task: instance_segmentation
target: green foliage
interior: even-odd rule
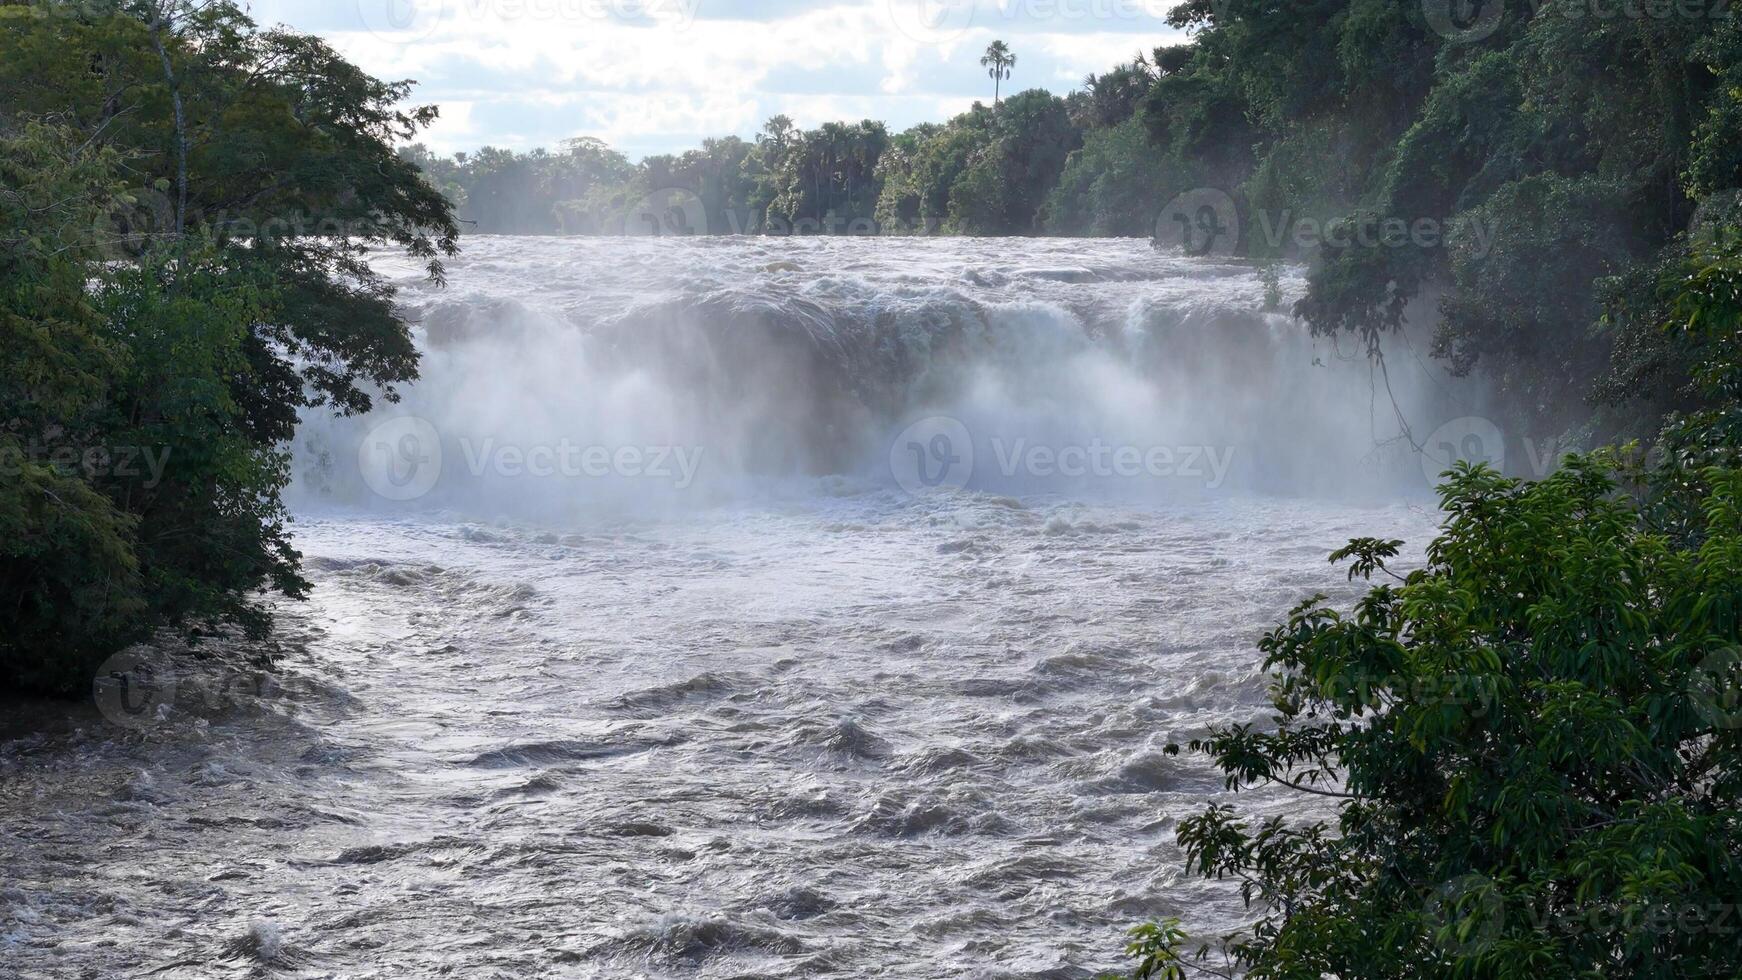
[[[1082,138],[1066,101],[1039,89],[1015,94],[995,112],[978,105],[941,127],[921,126],[900,135],[883,171],[885,180],[877,208],[878,219],[901,230],[977,235],[1031,234],[1039,230],[1043,209]]]
[[[1236,882],[1255,917],[1249,926],[1223,938],[1222,949],[1245,975],[1257,977],[1666,977],[1734,975],[1742,889],[1742,466],[1742,268],[1733,239],[1721,235],[1659,282],[1664,329],[1697,354],[1692,387],[1708,407],[1669,421],[1662,459],[1645,469],[1632,449],[1568,457],[1561,471],[1532,484],[1464,463],[1448,473],[1439,493],[1445,520],[1421,567],[1400,575],[1391,568],[1403,542],[1362,537],[1332,555],[1363,581],[1387,577],[1345,611],[1312,597],[1260,641],[1276,712],[1272,724],[1223,727],[1190,746],[1212,757],[1233,791],[1274,784],[1319,800],[1335,821],[1302,815],[1254,821],[1224,803],[1182,822],[1177,835],[1193,872]],[[1147,969],[1157,951],[1175,955],[1186,938],[1151,930],[1132,952]]]
[[[153,618],[174,622],[234,622],[260,636],[269,625],[250,598],[261,587],[295,597],[305,593],[277,491],[288,481],[288,454],[273,440],[258,439],[236,394],[251,373],[250,350],[262,331],[254,326],[272,305],[273,287],[249,280],[208,253],[183,253],[173,261],[157,256],[113,270],[96,295],[108,329],[131,352],[126,370],[113,379],[109,397],[81,441],[139,448],[147,465],[104,469],[89,480],[139,520],[133,546],[145,577],[144,588]]]
[[[1704,197],[1742,186],[1742,141],[1735,135],[1742,130],[1742,32],[1733,29],[1708,35],[1699,40],[1690,53],[1690,60],[1709,73],[1712,92],[1709,100],[1695,119],[1694,139],[1683,181],[1693,195]]]
[[[1262,265],[1259,270],[1260,277],[1264,287],[1265,307],[1266,311],[1276,311],[1281,307],[1283,300],[1280,266],[1273,262]]]
[[[980,65],[988,70],[988,74],[995,82],[994,103],[995,109],[1000,102],[999,93],[1002,81],[1008,79],[1017,59],[1003,40],[995,40],[988,47],[980,60]]]
[[[1169,55],[1142,113],[1161,157],[1181,160],[1182,174],[1215,175],[1201,183],[1237,188],[1253,257],[1311,259],[1310,288],[1296,310],[1320,334],[1353,333],[1373,349],[1411,319],[1436,321],[1435,349],[1457,373],[1481,373],[1500,401],[1506,427],[1522,435],[1649,436],[1657,417],[1682,404],[1675,352],[1654,333],[1650,284],[1699,209],[1742,183],[1742,23],[1718,5],[1663,5],[1650,11],[1610,17],[1553,4],[1508,3],[1490,33],[1471,41],[1434,23],[1434,6],[1374,0],[1192,0],[1172,8],[1171,20],[1194,33],[1192,46]],[[1439,233],[1398,243],[1307,246],[1252,231],[1341,216],[1433,223]],[[1610,404],[1593,418],[1584,402],[1595,396]],[[1629,384],[1649,374],[1663,377],[1664,385]]]
[[[844,230],[853,219],[870,219],[882,187],[877,166],[890,141],[883,123],[867,120],[857,124],[827,123],[817,130],[801,133],[780,157],[770,179],[776,194],[768,209],[768,217],[793,230],[834,231]]]
[[[1275,729],[1235,725],[1194,744],[1226,771],[1230,789],[1275,782],[1336,801],[1336,824],[1276,818],[1254,823],[1223,804],[1183,823],[1178,834],[1194,872],[1235,881],[1260,917],[1250,929],[1227,938],[1228,950],[1255,976],[1714,976],[1734,965],[1734,935],[1716,928],[1716,917],[1742,898],[1742,706],[1735,701],[1742,670],[1742,471],[1709,470],[1700,547],[1683,549],[1642,523],[1630,499],[1618,493],[1612,458],[1580,457],[1543,482],[1526,484],[1462,465],[1441,489],[1447,520],[1425,567],[1374,589],[1345,614],[1315,597],[1259,644],[1275,674]],[[1338,554],[1358,557],[1355,574],[1386,573],[1397,542],[1365,541]]]
[[[1241,211],[1245,253],[1259,262],[1310,261],[1308,291],[1293,310],[1319,335],[1354,334],[1372,352],[1413,320],[1434,323],[1431,348],[1455,374],[1481,374],[1507,431],[1570,445],[1650,435],[1665,412],[1688,408],[1685,345],[1655,331],[1657,273],[1680,254],[1690,218],[1742,187],[1742,25],[1715,6],[1665,7],[1641,16],[1573,16],[1558,6],[1513,2],[1482,38],[1455,37],[1427,5],[1377,0],[1187,0],[1168,14],[1192,39],[1091,76],[1063,104],[1038,90],[891,136],[865,122],[802,132],[783,119],[750,144],[719,140],[687,155],[599,168],[603,177],[578,194],[555,189],[553,154],[522,157],[513,192],[500,192],[463,175],[500,161],[429,162],[431,178],[477,213],[481,229],[543,232],[614,231],[644,194],[675,186],[700,196],[711,232],[870,231],[960,234],[1149,235],[1161,205],[1182,192],[1207,186],[1232,190]],[[1380,221],[1428,232],[1374,242],[1295,235],[1298,228],[1370,228]],[[1009,73],[1009,49],[995,43],[982,62],[999,84]]]
[[[1703,537],[1701,526],[1706,500],[1714,491],[1714,484],[1703,477],[1706,470],[1742,469],[1742,349],[1742,235],[1733,228],[1696,247],[1684,262],[1669,267],[1658,288],[1665,313],[1663,331],[1691,365],[1691,409],[1672,414],[1664,421],[1647,501],[1653,523],[1680,542],[1699,543]]]
[[[460,216],[482,234],[611,235],[646,232],[644,210],[660,202],[692,195],[700,219],[690,232],[718,234],[847,231],[855,219],[871,219],[884,180],[878,164],[890,141],[881,122],[829,123],[813,131],[799,131],[782,115],[770,121],[754,143],[731,137],[704,140],[702,147],[678,155],[656,154],[635,165],[596,139],[569,140],[558,154],[539,149],[523,154],[492,147],[441,159],[419,144],[401,149],[401,157],[424,172],[427,181],[452,201]]]
[[[1477,364],[1508,398],[1510,413],[1532,432],[1562,432],[1589,416],[1585,398],[1610,359],[1603,345],[1587,341],[1601,313],[1594,283],[1628,266],[1634,257],[1646,253],[1614,202],[1626,193],[1621,185],[1588,177],[1577,180],[1542,174],[1507,183],[1482,204],[1463,212],[1464,226],[1448,238],[1449,288],[1440,305],[1441,320],[1432,348],[1457,374],[1469,373]]]
[[[1608,402],[1626,402],[1629,388],[1656,386],[1674,410],[1663,420],[1658,462],[1686,473],[1710,465],[1735,465],[1734,447],[1742,446],[1742,375],[1738,373],[1736,353],[1742,339],[1742,237],[1731,213],[1728,221],[1704,226],[1680,256],[1673,255],[1607,283],[1604,301],[1604,329],[1615,339],[1612,384],[1616,390],[1602,390]]]
[[[68,693],[88,684],[97,660],[163,625],[237,624],[258,635],[269,625],[251,599],[263,589],[297,597],[304,592],[279,495],[289,476],[283,449],[305,408],[360,412],[416,376],[417,355],[406,326],[392,311],[392,290],[366,263],[371,251],[390,246],[425,261],[437,282],[458,235],[449,204],[391,149],[433,120],[432,109],[401,109],[410,85],[377,81],[348,64],[320,40],[281,30],[259,31],[233,3],[62,2],[0,3],[0,215],[0,468],[0,683]]]
[[[971,187],[986,180],[994,181],[999,192],[970,191],[959,198],[951,188],[950,227],[962,233],[988,235],[1032,233],[1046,196],[1057,183],[1071,153],[1080,146],[1081,136],[1071,121],[1065,101],[1043,90],[1033,89],[1010,97],[997,112],[989,144],[982,147],[962,179]]]
[[[112,377],[126,368],[128,351],[111,341],[84,285],[89,264],[101,255],[93,235],[120,186],[114,152],[79,152],[79,135],[70,128],[31,122],[0,139],[0,406],[0,552],[0,676],[28,688],[55,688],[78,682],[78,666],[135,636],[137,618],[144,606],[138,560],[131,545],[137,520],[80,477],[83,455],[70,439],[43,442],[43,435],[100,410]]]
[[[1153,233],[1155,203],[1168,187],[1168,170],[1148,145],[1146,132],[1140,120],[1131,118],[1113,127],[1088,132],[1083,147],[1069,156],[1059,181],[1046,200],[1041,217],[1046,231],[1053,234],[1113,236],[1145,236]]]
[[[1185,182],[1184,171],[1146,144],[1147,128],[1136,115],[1161,74],[1159,51],[1153,63],[1145,55],[1085,80],[1083,90],[1063,99],[1041,90],[1027,91],[989,107],[979,104],[944,124],[925,123],[893,135],[878,121],[830,122],[807,132],[782,115],[770,120],[752,144],[733,137],[705,140],[701,148],[678,155],[655,155],[634,165],[596,140],[570,140],[561,154],[537,150],[522,154],[491,147],[442,159],[418,144],[399,151],[480,232],[514,234],[622,234],[636,223],[650,200],[679,199],[706,217],[690,231],[717,234],[897,233],[999,235],[1034,233],[1148,235],[1159,203]],[[1016,60],[1007,48],[995,43],[983,63],[1001,83]]]
[[[978,105],[943,126],[922,125],[897,136],[897,150],[887,158],[884,190],[880,196],[877,213],[879,220],[898,229],[915,228],[931,233],[944,230],[951,213],[951,199],[959,181],[980,155],[981,148],[991,141],[994,124],[990,110]]]
[[[1134,118],[1158,77],[1157,65],[1141,52],[1131,62],[1119,65],[1102,75],[1091,74],[1085,79],[1083,88],[1067,97],[1074,125],[1085,131],[1114,128]]]
[[[595,141],[571,141],[567,154],[517,154],[493,148],[444,160],[418,145],[400,151],[483,232],[528,234],[622,234],[652,199],[680,198],[706,218],[691,230],[698,233],[843,234],[885,233],[1024,234],[1040,230],[1042,211],[1082,136],[1068,101],[1036,89],[1005,100],[997,111],[978,105],[944,125],[924,124],[891,136],[879,122],[827,123],[812,131],[798,130],[785,116],[770,120],[753,145],[732,137],[706,140],[702,148],[679,155],[655,155],[633,166]],[[1120,159],[1106,161],[1134,171],[1105,180],[1104,216],[1146,233],[1144,213],[1154,206],[1140,197],[1156,191],[1138,128],[1125,126]],[[1094,183],[1099,176],[1087,169],[1104,158],[1078,163],[1079,179]]]
[[[1177,951],[1186,938],[1177,920],[1167,920],[1159,924],[1147,924],[1131,929],[1131,939],[1126,948],[1126,954],[1138,961],[1133,980],[1184,980],[1183,960]]]

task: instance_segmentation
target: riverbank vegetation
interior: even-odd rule
[[[751,142],[733,136],[706,140],[701,148],[678,155],[654,155],[636,165],[595,138],[572,139],[555,152],[518,153],[490,147],[444,159],[415,144],[402,150],[453,202],[471,231],[506,234],[929,234],[1024,235],[1044,232],[1043,205],[1083,137],[1069,101],[1037,88],[1005,98],[996,109],[979,105],[944,124],[923,124],[893,135],[878,121],[828,122],[814,130],[800,130],[784,115],[769,120]]]
[[[1212,758],[1235,790],[1277,783],[1335,807],[1336,819],[1247,819],[1235,805],[1217,803],[1179,825],[1178,838],[1193,872],[1237,883],[1252,915],[1251,926],[1198,949],[1174,924],[1147,927],[1133,936],[1138,978],[1193,975],[1272,977],[1674,977],[1734,975],[1742,904],[1742,468],[1738,464],[1742,384],[1742,248],[1735,241],[1697,256],[1659,286],[1672,313],[1664,332],[1700,359],[1695,385],[1717,407],[1670,419],[1660,463],[1645,466],[1635,447],[1575,457],[1543,481],[1525,482],[1462,463],[1440,488],[1445,521],[1423,567],[1401,575],[1390,568],[1401,542],[1361,538],[1334,555],[1356,577],[1380,582],[1348,611],[1310,598],[1259,643],[1272,679],[1274,724],[1220,728],[1189,747]]]
[[[1354,337],[1381,365],[1410,321],[1433,324],[1432,354],[1489,384],[1514,427],[1594,445],[1638,435],[1648,444],[1570,457],[1546,479],[1525,483],[1476,466],[1449,472],[1440,493],[1446,520],[1421,569],[1393,572],[1399,542],[1359,539],[1332,557],[1377,585],[1349,610],[1311,599],[1262,640],[1276,713],[1271,724],[1223,728],[1189,746],[1213,760],[1234,790],[1276,783],[1335,808],[1335,818],[1253,821],[1224,803],[1182,823],[1177,836],[1195,873],[1239,884],[1252,924],[1193,957],[1177,927],[1148,927],[1133,938],[1139,976],[1369,977],[1694,976],[1734,974],[1742,872],[1742,476],[1742,238],[1736,218],[1742,175],[1742,32],[1733,18],[1700,4],[1640,17],[1580,17],[1574,3],[1496,5],[1470,25],[1433,25],[1414,6],[1355,2],[1299,5],[1303,17],[1265,18],[1258,2],[1191,0],[1174,17],[1198,31],[1191,60],[1152,88],[1145,109],[1153,140],[1234,176],[1247,254],[1289,255],[1290,239],[1259,234],[1307,218],[1335,230],[1429,221],[1452,232],[1436,241],[1345,239],[1311,249],[1310,291],[1295,311],[1321,335]]]
[[[389,247],[423,258],[436,278],[459,233],[448,204],[392,148],[434,119],[434,109],[402,109],[409,86],[371,79],[312,36],[257,28],[233,2],[0,2],[0,345],[0,673],[7,687],[69,693],[88,689],[99,660],[167,623],[197,632],[224,624],[260,634],[269,626],[255,599],[262,588],[294,596],[305,591],[279,494],[288,481],[287,443],[304,409],[361,412],[417,375],[417,354],[387,286],[366,264],[369,253]]]

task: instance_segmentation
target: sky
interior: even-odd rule
[[[766,119],[782,112],[807,129],[832,120],[879,119],[896,131],[920,122],[942,121],[992,96],[992,82],[978,61],[990,41],[1002,38],[1019,58],[1004,93],[1039,87],[1063,94],[1081,86],[1083,77],[1184,37],[1165,23],[1165,11],[1178,0],[250,0],[254,19],[323,36],[351,60],[380,78],[418,80],[414,103],[440,105],[443,117],[421,140],[442,154],[490,145],[524,151],[579,136],[599,137],[634,159],[693,148],[708,136],[752,136]]]

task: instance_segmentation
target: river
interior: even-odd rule
[[[1422,463],[1390,443],[1397,409],[1445,417],[1439,380],[1398,371],[1378,393],[1369,366],[1266,308],[1302,289],[1295,271],[1268,287],[1250,267],[1163,255],[1135,241],[920,239],[481,239],[471,240],[444,290],[421,282],[413,265],[386,260],[426,354],[422,379],[365,419],[309,417],[294,449],[294,531],[314,590],[306,602],[279,602],[275,662],[251,666],[239,641],[207,642],[195,658],[135,650],[122,663],[159,667],[153,686],[103,687],[98,705],[0,705],[0,973],[28,977],[1084,977],[1117,966],[1125,928],[1170,915],[1205,937],[1246,921],[1236,892],[1188,875],[1173,835],[1179,819],[1234,797],[1203,759],[1162,751],[1223,723],[1268,723],[1256,637],[1306,595],[1356,593],[1325,555],[1358,534],[1403,537],[1418,557],[1437,520]],[[1262,815],[1311,815],[1297,795],[1262,789],[1237,801]]]

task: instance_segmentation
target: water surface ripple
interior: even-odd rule
[[[163,721],[135,732],[108,724],[94,709],[8,703],[0,740],[0,975],[24,977],[1082,977],[1118,965],[1123,929],[1167,915],[1206,935],[1243,920],[1236,894],[1184,873],[1175,822],[1230,794],[1203,760],[1161,751],[1217,724],[1268,719],[1254,638],[1306,594],[1351,590],[1323,556],[1355,535],[1387,534],[1422,542],[1432,519],[1416,502],[1355,506],[1245,492],[1107,500],[1090,493],[949,490],[913,495],[874,480],[837,478],[758,499],[716,498],[690,510],[557,516],[508,506],[495,517],[459,507],[364,508],[344,499],[303,507],[295,530],[315,590],[307,603],[279,603],[282,657],[265,675],[241,667],[222,642],[195,664]],[[1035,257],[1045,281],[1082,289],[1118,278],[1117,307],[1178,286],[1160,275],[1146,288],[1114,274],[1143,255],[1121,244],[1110,270],[1067,276]],[[907,271],[921,286],[982,259],[942,256]],[[1265,813],[1300,814],[1299,799],[1263,790],[1240,801]],[[535,244],[486,242],[475,262],[487,267]],[[487,291],[488,271],[460,265],[455,290]]]

